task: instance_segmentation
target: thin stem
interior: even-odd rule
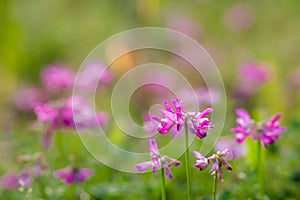
[[[216,200],[217,188],[217,173],[215,173],[213,177],[213,185],[212,196],[212,200]]]
[[[162,181],[161,186],[162,200],[166,200],[166,194],[165,179],[164,169],[162,166],[161,173],[161,177]]]
[[[186,147],[185,156],[186,171],[187,187],[187,192],[188,198],[186,199],[190,200],[191,198],[191,189],[190,174],[189,170],[190,166],[189,155],[189,149],[188,132],[188,125],[186,120],[185,122],[185,126],[184,124],[185,130],[185,149]]]
[[[264,197],[264,182],[263,171],[262,154],[262,150],[261,146],[262,146],[260,141],[257,141],[257,179],[259,184],[260,198],[261,199],[265,198]]]

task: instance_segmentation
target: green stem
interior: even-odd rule
[[[259,184],[260,198],[261,199],[263,199],[264,195],[264,182],[263,171],[262,154],[262,149],[261,147],[262,145],[260,141],[257,141],[257,179]]]
[[[166,200],[166,193],[165,180],[164,169],[162,166],[161,173],[161,177],[162,181],[161,186],[162,200]]]
[[[186,171],[187,187],[187,192],[188,198],[186,199],[190,200],[191,198],[191,189],[190,174],[189,170],[190,166],[189,157],[189,149],[188,132],[188,125],[186,120],[185,122],[185,149],[186,147],[185,156]]]
[[[215,173],[213,177],[213,185],[212,196],[212,200],[216,200],[217,186],[217,173]]]

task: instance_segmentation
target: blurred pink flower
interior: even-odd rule
[[[170,15],[167,19],[167,27],[178,31],[187,35],[194,38],[199,38],[203,37],[203,29],[200,22],[190,17],[186,16]]]
[[[151,161],[148,161],[140,163],[136,165],[136,170],[140,171],[141,172],[147,172],[152,165],[152,172],[154,173],[161,167],[163,167],[166,175],[170,180],[171,178],[172,180],[173,176],[170,170],[170,167],[175,166],[181,166],[181,162],[174,159],[168,156],[161,156],[156,142],[154,139],[150,139],[149,141],[150,145],[149,148],[149,152],[151,157]]]
[[[242,64],[239,69],[238,76],[238,82],[236,87],[234,88],[233,93],[234,98],[239,102],[243,103],[247,101],[247,99],[256,93],[257,93],[260,88],[271,80],[272,74],[273,73],[271,69],[267,64],[263,64],[254,62],[248,62],[243,64]]]
[[[226,27],[230,30],[234,32],[240,32],[244,31],[248,29],[254,24],[255,18],[255,14],[253,9],[251,6],[251,5],[244,3],[239,3],[230,8],[225,12],[224,19],[224,23]]]
[[[237,127],[232,129],[231,131],[236,134],[236,136],[237,142],[241,143],[244,142],[247,137],[252,136],[252,137],[256,142],[256,140],[260,140],[263,144],[265,148],[269,145],[270,145],[277,141],[282,133],[286,131],[286,128],[280,125],[279,120],[281,118],[281,114],[277,114],[272,118],[268,121],[260,122],[258,123],[253,120],[248,113],[248,112],[242,109],[237,109],[236,112],[239,117],[236,122],[237,123]]]
[[[88,102],[85,98],[78,96],[73,96],[66,100],[63,106],[55,106],[48,104],[42,104],[35,107],[35,113],[39,122],[44,123],[48,125],[43,141],[45,148],[49,148],[51,146],[51,142],[53,133],[56,129],[73,128],[71,129],[82,128],[94,128],[98,126],[101,126],[108,123],[109,119],[109,114],[105,112],[99,112],[95,113],[92,106],[90,102]]]
[[[91,62],[85,65],[82,69],[81,73],[78,74],[76,81],[76,86],[81,89],[90,91],[96,89],[98,85],[108,85],[112,83],[114,79],[115,75],[108,69],[106,65],[100,62]]]
[[[67,90],[72,89],[74,83],[75,77],[75,72],[71,69],[61,64],[54,64],[56,65],[51,65],[44,69],[41,74],[41,78],[44,85],[49,91],[54,91]]]
[[[18,173],[8,173],[2,176],[1,179],[1,184],[2,188],[6,189],[13,190],[23,189],[31,187],[33,180],[30,174],[27,170],[22,171],[24,172]]]
[[[237,127],[232,129],[231,131],[236,134],[236,136],[237,142],[242,143],[243,143],[248,136],[252,136],[255,141],[257,140],[256,125],[254,120],[252,119],[247,111],[242,109],[236,109],[236,113],[238,116],[238,117],[236,121]]]
[[[13,98],[17,108],[22,111],[32,111],[36,105],[47,102],[49,98],[47,93],[42,90],[38,88],[30,87],[24,87],[22,88],[16,92]]]
[[[55,171],[53,175],[56,178],[60,179],[67,184],[82,183],[86,181],[87,179],[93,175],[94,175],[94,171],[90,169],[84,168],[76,168],[72,166],[68,166],[68,167]]]
[[[258,126],[258,132],[260,135],[260,140],[263,144],[265,148],[269,145],[270,145],[276,142],[279,138],[281,134],[281,133],[286,132],[286,128],[280,125],[279,119],[281,118],[281,114],[277,114],[267,122],[260,125],[262,126]]]

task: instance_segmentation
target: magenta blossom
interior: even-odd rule
[[[66,67],[66,66],[59,64],[57,65],[52,65],[43,70],[41,76],[42,81],[46,88],[50,91],[56,91],[72,89],[74,83],[75,77],[75,72],[71,69]]]
[[[230,150],[226,149],[222,151],[219,151],[215,154],[207,158],[205,157],[200,153],[196,151],[194,151],[194,154],[197,159],[195,166],[197,168],[201,171],[206,169],[207,168],[209,164],[213,163],[213,165],[210,171],[211,175],[217,174],[218,177],[221,182],[223,181],[222,174],[222,166],[225,166],[228,171],[230,172],[232,171],[232,167],[230,165],[225,159],[224,157],[230,152],[228,151]]]
[[[94,128],[99,125],[101,126],[107,123],[109,119],[109,115],[105,112],[99,112],[95,113],[91,104],[85,99],[79,96],[75,96],[68,99],[63,106],[58,106],[47,104],[42,104],[35,107],[35,113],[39,122],[47,124],[47,130],[44,139],[44,144],[46,148],[49,148],[51,144],[51,139],[54,131],[57,129],[72,128],[70,129],[81,128]]]
[[[181,162],[172,158],[168,156],[164,156],[160,155],[160,153],[158,149],[156,141],[154,139],[150,139],[149,141],[150,145],[149,150],[151,158],[151,161],[142,162],[142,163],[136,165],[136,170],[140,171],[141,172],[147,172],[151,166],[152,168],[152,172],[154,173],[161,167],[163,167],[166,175],[170,180],[171,178],[172,180],[173,176],[170,170],[170,167],[175,166],[181,166]]]
[[[236,113],[238,116],[237,121],[236,119],[237,127],[232,129],[231,131],[236,134],[236,136],[237,142],[242,143],[243,143],[248,136],[252,136],[254,140],[257,140],[256,127],[254,120],[252,119],[251,118],[247,111],[246,111],[242,109],[238,109],[237,108]]]
[[[237,109],[236,112],[239,117],[236,122],[237,122],[237,127],[232,129],[231,131],[236,134],[236,136],[237,142],[241,143],[244,142],[247,137],[251,136],[254,140],[254,141],[259,140],[263,143],[264,147],[266,147],[271,144],[272,144],[277,140],[278,140],[281,134],[282,133],[286,131],[286,127],[280,126],[279,119],[281,118],[281,114],[278,114],[273,117],[270,121],[264,122],[260,122],[258,123],[253,120],[248,113],[248,112],[242,109]]]
[[[53,175],[56,178],[60,179],[67,184],[82,183],[86,181],[87,179],[93,175],[94,175],[94,171],[90,169],[82,168],[76,168],[72,166],[71,166],[55,171]]]
[[[176,131],[180,131],[186,121],[187,121],[189,128],[193,134],[194,134],[199,138],[201,139],[207,136],[207,130],[215,128],[211,125],[211,120],[207,119],[206,117],[213,111],[210,107],[202,112],[185,112],[181,104],[181,100],[179,99],[175,99],[171,101],[173,102],[174,108],[172,108],[168,102],[165,102],[165,110],[161,110],[161,112],[163,116],[162,118],[156,117],[152,117],[152,120],[153,119],[159,123],[158,128],[159,133],[164,134],[168,133],[174,127],[176,127]]]
[[[31,187],[33,180],[28,170],[24,170],[23,172],[19,173],[8,173],[2,176],[0,180],[2,188],[10,190],[22,190]]]
[[[279,138],[281,134],[282,133],[286,131],[286,128],[280,125],[279,119],[281,118],[281,114],[277,114],[269,121],[265,123],[262,123],[262,127],[258,127],[258,131],[260,138],[260,140],[263,144],[265,148],[269,145],[270,145],[276,142]]]

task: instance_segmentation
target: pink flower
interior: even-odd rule
[[[71,166],[55,171],[53,175],[56,178],[60,179],[67,184],[82,183],[86,181],[87,179],[93,175],[94,175],[94,171],[90,169],[82,168],[76,168],[72,166]]]
[[[101,126],[108,123],[109,119],[108,113],[104,112],[100,112],[94,113],[93,107],[92,107],[91,103],[82,97],[78,96],[73,96],[66,100],[63,106],[56,106],[48,104],[44,104],[36,106],[35,113],[39,122],[47,124],[48,126],[44,139],[44,144],[45,148],[49,148],[51,146],[53,133],[56,129],[60,129],[69,128],[73,129],[78,128],[94,128],[98,126]]]
[[[279,114],[275,115],[272,119],[266,122],[262,122],[256,123],[245,110],[239,109],[237,109],[236,112],[239,117],[237,120],[237,127],[232,129],[231,131],[236,134],[236,136],[237,142],[241,143],[245,141],[245,140],[248,136],[252,136],[255,141],[259,139],[263,144],[265,148],[269,145],[274,143],[274,142],[278,140],[281,134],[282,133],[286,131],[286,127],[280,126],[279,119],[281,118],[281,114]]]
[[[24,170],[24,171],[18,174],[19,173],[8,173],[2,176],[0,180],[1,182],[1,186],[5,189],[14,190],[23,189],[31,187],[31,186],[33,182],[32,176],[30,174],[28,170]]]
[[[46,88],[50,91],[56,91],[72,89],[74,82],[75,76],[75,72],[72,70],[64,66],[64,65],[59,64],[57,65],[51,65],[42,71],[41,77],[42,81]]]
[[[136,170],[140,171],[141,172],[147,172],[152,166],[152,172],[154,173],[161,167],[163,167],[166,175],[170,180],[171,178],[172,180],[173,176],[170,170],[170,167],[175,166],[181,166],[181,162],[174,159],[168,156],[161,156],[159,151],[157,145],[156,141],[154,139],[150,139],[149,142],[150,144],[149,151],[151,158],[151,160],[149,161],[143,162],[136,165]]]
[[[196,151],[194,151],[194,154],[197,159],[195,166],[197,169],[198,167],[200,171],[205,170],[208,166],[209,164],[213,163],[213,165],[210,171],[211,175],[217,174],[218,177],[221,182],[223,181],[222,176],[222,167],[225,166],[228,171],[231,172],[232,170],[232,168],[229,163],[225,160],[225,156],[228,154],[229,150],[227,149],[226,149],[222,151],[219,151],[211,156],[207,158],[206,158],[200,153]]]
[[[172,108],[168,102],[165,102],[165,110],[161,110],[161,112],[163,116],[162,118],[152,118],[154,119],[159,122],[160,122],[160,124],[158,128],[159,133],[164,134],[168,133],[173,126],[176,125],[176,128],[178,132],[182,127],[185,121],[184,117],[185,113],[181,105],[181,100],[177,99],[173,99],[172,102],[174,106],[174,108]]]
[[[263,144],[265,148],[269,145],[270,145],[276,142],[279,138],[281,134],[282,133],[286,131],[286,128],[282,126],[280,126],[279,119],[281,118],[281,114],[277,114],[269,121],[265,124],[263,129],[262,129],[257,132],[260,132],[260,140]]]
[[[93,62],[86,64],[84,68],[83,67],[81,73],[79,73],[76,80],[77,84],[76,84],[79,88],[90,91],[96,89],[98,85],[108,85],[112,83],[114,79],[114,74],[109,70],[106,67],[103,63],[99,62]]]
[[[179,131],[180,131],[185,122],[186,121],[187,121],[189,128],[193,134],[194,134],[199,138],[201,139],[207,136],[207,130],[215,128],[211,125],[211,120],[207,119],[206,117],[213,111],[210,107],[202,112],[185,112],[181,104],[181,100],[179,99],[175,99],[171,101],[173,102],[174,108],[172,108],[168,102],[165,102],[165,110],[160,110],[163,115],[163,117],[162,118],[156,117],[150,117],[159,123],[158,128],[159,133],[164,134],[168,133],[175,125],[177,133]],[[146,127],[149,129],[153,127],[153,123],[149,125],[149,119]]]
[[[207,136],[207,132],[209,129],[213,129],[214,127],[215,126],[211,125],[211,120],[205,117],[207,116],[213,111],[211,108],[207,108],[209,109],[206,109],[202,112],[188,113],[188,122],[189,128],[193,134],[195,134],[198,138],[202,139],[206,137]]]
[[[236,136],[237,142],[242,143],[243,143],[248,136],[252,136],[255,141],[257,139],[256,134],[257,136],[256,130],[255,123],[253,119],[251,119],[251,118],[247,111],[246,111],[242,109],[238,109],[237,108],[236,113],[238,116],[237,121],[236,119],[237,127],[232,129],[231,131],[236,134]]]

